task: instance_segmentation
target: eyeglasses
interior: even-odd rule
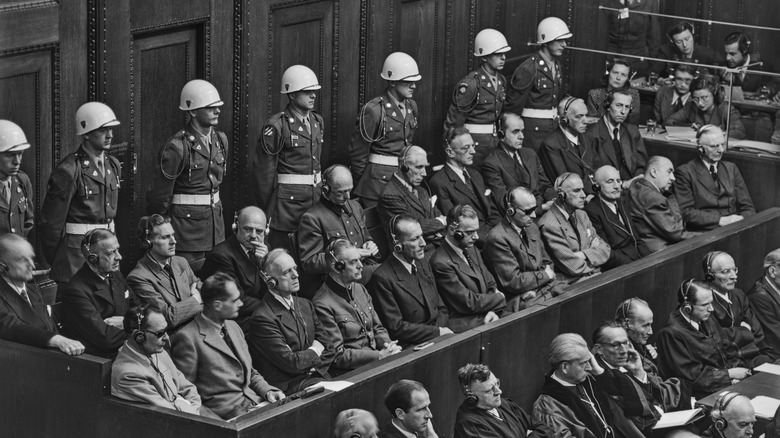
[[[695,103],[704,103],[708,102],[712,99],[712,95],[710,94],[707,95],[699,97],[691,97],[691,100]]]
[[[523,212],[525,215],[529,216],[536,211],[537,207],[538,206],[534,206],[526,209],[519,209],[518,207],[518,210]]]
[[[738,268],[736,267],[733,268],[723,269],[715,271],[713,271],[713,273],[718,274],[730,275],[731,274],[738,274]]]
[[[167,328],[158,332],[154,332],[149,330],[143,330],[146,332],[152,334],[158,338],[159,339],[161,339],[167,335]]]
[[[628,340],[623,342],[614,342],[609,344],[601,343],[600,344],[607,346],[615,350],[618,350],[622,348],[628,349],[630,344]]]

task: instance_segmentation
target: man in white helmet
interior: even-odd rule
[[[506,94],[506,79],[500,72],[504,67],[507,52],[512,50],[502,32],[488,28],[479,32],[475,38],[474,55],[482,60],[480,67],[460,80],[453,93],[452,100],[444,124],[445,133],[454,128],[466,127],[475,143],[474,167],[479,170],[485,157],[498,145],[496,122],[502,111]]]
[[[193,266],[195,271],[199,270],[206,253],[225,239],[223,212],[219,189],[226,172],[228,149],[228,140],[226,134],[216,129],[219,120],[220,108],[224,103],[215,87],[207,81],[197,79],[189,81],[182,89],[179,109],[187,113],[190,123],[167,140],[160,150],[155,166],[151,188],[147,193],[147,211],[149,215],[154,214],[170,217],[177,239],[176,255],[183,257]]]
[[[418,81],[422,78],[415,60],[404,52],[394,52],[387,57],[382,68],[381,77],[389,83],[384,94],[376,97],[364,105],[358,115],[356,126],[349,148],[350,165],[353,179],[357,184],[354,193],[365,207],[376,205],[383,188],[397,169],[400,152],[406,146],[412,145],[415,132],[419,124],[417,103],[412,99]]]
[[[20,169],[23,151],[31,147],[25,135],[21,128],[13,122],[6,120],[0,120],[0,234],[11,233],[26,237],[34,225],[34,204],[32,198],[33,193],[30,180],[26,173]]]
[[[66,156],[53,171],[48,182],[47,192],[41,208],[41,218],[38,229],[44,256],[51,267],[49,277],[63,287],[84,264],[85,260],[81,245],[84,235],[95,229],[108,229],[113,231],[119,195],[121,172],[119,160],[105,153],[111,149],[114,127],[120,124],[111,108],[101,102],[87,102],[76,111],[76,133],[82,140],[76,151]]]
[[[250,154],[252,186],[255,196],[255,204],[268,214],[270,231],[267,237],[271,248],[290,248],[288,233],[297,230],[301,217],[319,200],[321,192],[321,165],[320,160],[324,134],[323,118],[314,111],[317,90],[321,89],[316,74],[304,65],[293,65],[283,73],[281,92],[288,96],[289,101],[284,111],[273,115],[265,122],[255,152]]]
[[[520,114],[524,122],[525,146],[539,152],[542,140],[557,128],[556,116],[558,103],[564,95],[563,90],[562,67],[559,61],[567,44],[567,40],[573,36],[564,21],[556,17],[547,17],[540,22],[537,29],[537,43],[541,45],[539,51],[528,58],[516,68],[509,83],[505,110]]]

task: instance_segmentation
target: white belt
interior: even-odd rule
[[[198,195],[192,194],[173,194],[172,204],[181,205],[210,205],[218,203],[220,201],[219,192],[210,195],[208,194],[202,194]]]
[[[464,128],[468,129],[470,133],[475,134],[493,134],[495,131],[495,124],[473,124],[465,123]]]
[[[553,109],[539,109],[523,108],[521,115],[523,117],[543,119],[553,119],[557,117],[557,110]]]
[[[277,181],[279,184],[302,185],[307,185],[316,186],[321,180],[321,176],[320,171],[313,174],[298,175],[300,174],[277,174]]]
[[[369,156],[368,160],[370,163],[388,166],[398,166],[398,157],[393,156],[381,155],[372,153]]]
[[[112,221],[107,224],[92,224],[70,223],[65,223],[65,234],[84,235],[93,230],[98,229],[107,229],[113,232],[114,230],[114,222]]]

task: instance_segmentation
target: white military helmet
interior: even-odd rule
[[[212,84],[207,81],[199,79],[194,79],[185,84],[181,91],[180,104],[180,110],[188,111],[208,107],[214,107],[221,106],[225,103],[221,99],[217,90]]]
[[[18,152],[29,148],[30,146],[22,129],[14,123],[8,120],[4,120],[0,119],[0,153],[5,152]]]
[[[116,126],[120,124],[111,108],[100,102],[87,102],[78,108],[76,115],[76,135],[83,135],[100,128]]]
[[[474,51],[474,55],[479,57],[486,56],[496,53],[504,53],[510,51],[511,49],[504,35],[495,29],[487,28],[478,33],[475,38]]]
[[[319,90],[321,88],[316,75],[310,68],[302,65],[293,65],[286,69],[282,76],[282,82],[281,93],[286,94],[301,91],[306,91]]]
[[[382,68],[381,77],[386,80],[391,81],[410,81],[412,82],[421,80],[422,76],[420,75],[417,63],[411,56],[403,52],[393,52],[385,60]]]
[[[547,17],[540,22],[537,29],[538,44],[543,44],[557,40],[568,39],[573,36],[565,22],[559,18],[555,17]]]

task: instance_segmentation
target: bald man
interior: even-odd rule
[[[334,433],[334,438],[353,438],[357,437],[364,438],[377,438],[379,430],[378,424],[374,415],[368,411],[360,409],[348,409],[339,413],[335,420]]]
[[[629,188],[628,203],[630,217],[640,238],[646,245],[651,252],[656,252],[673,244],[695,236],[701,233],[687,231],[681,210],[674,195],[670,190],[675,180],[674,168],[670,160],[662,156],[652,156],[648,161],[643,178],[636,179]]]
[[[418,146],[411,146],[404,149],[399,159],[399,169],[385,186],[380,196],[378,207],[379,216],[389,236],[390,232],[389,227],[390,219],[396,215],[407,215],[417,220],[423,231],[423,237],[427,243],[426,250],[426,255],[430,256],[443,237],[443,233],[446,225],[446,218],[435,206],[437,198],[430,195],[429,190],[422,186],[424,179],[427,175],[426,168],[429,164],[425,150]]]
[[[750,308],[761,325],[765,336],[765,342],[776,351],[780,351],[780,318],[777,317],[780,315],[780,249],[776,249],[767,254],[763,262],[764,274],[761,278],[757,280],[751,289],[747,292]]]
[[[756,422],[755,412],[750,399],[743,395],[733,392],[724,392],[716,401],[710,415],[713,423],[701,436],[705,438],[749,438],[753,436],[753,429]]]
[[[644,242],[639,238],[629,217],[627,208],[621,195],[623,191],[620,174],[616,168],[606,165],[597,169],[594,175],[595,184],[598,188],[597,195],[588,202],[585,209],[598,235],[610,245],[611,249],[610,257],[602,267],[606,270],[630,263],[651,253]]]

